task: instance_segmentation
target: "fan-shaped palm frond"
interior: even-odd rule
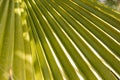
[[[0,80],[58,80],[115,80],[120,79],[120,13],[114,11],[104,6],[92,1],[86,0],[0,0]]]

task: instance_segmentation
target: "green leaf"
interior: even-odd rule
[[[120,36],[119,38],[120,32],[120,13],[104,6],[100,4],[96,3],[96,1],[84,0],[10,0],[4,1],[6,0],[0,0],[0,80],[115,80],[120,79]]]

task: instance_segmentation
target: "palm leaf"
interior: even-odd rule
[[[115,80],[120,79],[120,36],[119,38],[120,32],[120,13],[117,12],[105,6],[95,2],[87,0],[10,0],[4,1],[6,0],[0,0],[0,80],[40,80],[98,80]]]

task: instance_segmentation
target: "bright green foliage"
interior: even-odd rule
[[[120,11],[120,0],[95,0],[97,1],[110,7],[113,9],[118,10],[116,11]]]
[[[116,12],[97,3],[89,0],[0,0],[0,80],[115,80],[120,79],[120,13]]]

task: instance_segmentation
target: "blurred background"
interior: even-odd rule
[[[120,12],[120,0],[95,0],[97,1],[110,7]]]

